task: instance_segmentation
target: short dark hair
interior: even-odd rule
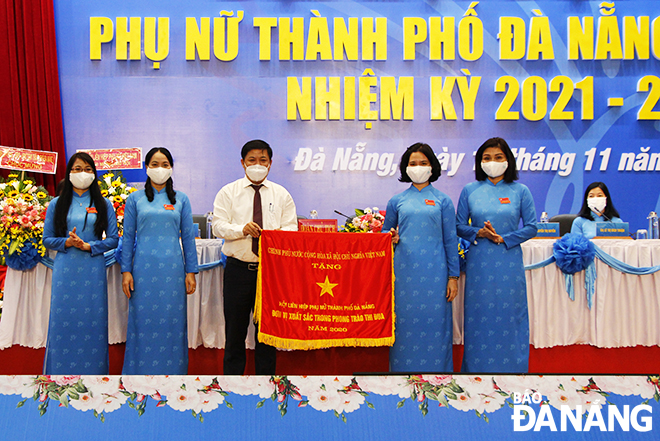
[[[424,154],[429,161],[432,169],[432,172],[428,182],[434,182],[441,176],[441,166],[436,156],[431,147],[427,144],[418,142],[410,146],[404,153],[401,158],[400,166],[399,166],[401,175],[399,179],[400,182],[412,182],[406,171],[412,153],[417,152]]]
[[[587,201],[589,192],[595,188],[600,188],[604,193],[607,200],[605,208],[602,213],[609,219],[612,219],[614,217],[620,217],[619,213],[615,208],[612,201],[608,187],[602,182],[594,182],[589,185],[585,191],[583,199],[583,203],[580,211],[577,216],[590,220],[594,220],[591,209],[588,206]]]
[[[510,183],[518,179],[518,174],[516,160],[507,142],[502,138],[494,137],[485,141],[479,148],[475,156],[475,177],[477,181],[485,181],[488,177],[481,167],[484,151],[488,148],[499,148],[505,155],[507,160],[508,166],[504,174],[503,180],[508,183]]]
[[[266,150],[269,158],[271,161],[272,159],[273,152],[269,144],[262,140],[257,139],[249,141],[242,147],[241,154],[242,159],[245,159],[248,153],[253,150]]]

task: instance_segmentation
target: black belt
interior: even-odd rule
[[[251,271],[258,271],[259,263],[257,262],[247,262],[228,256],[227,257],[227,264],[231,264],[235,266],[239,266],[240,267],[245,268]]]

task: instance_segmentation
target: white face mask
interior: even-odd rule
[[[432,172],[432,166],[408,166],[406,169],[407,176],[408,175],[414,184],[422,184],[427,182],[431,176]]]
[[[83,171],[83,172],[74,173],[70,173],[69,177],[72,184],[75,188],[79,189],[84,190],[88,189],[96,177],[94,173],[88,173]]]
[[[607,198],[605,197],[593,197],[587,199],[587,204],[588,206],[592,211],[602,213],[605,208],[607,204]]]
[[[482,161],[481,166],[484,172],[491,178],[496,178],[504,174],[508,167],[508,161],[501,162],[493,161],[483,162]]]
[[[264,180],[268,174],[270,168],[260,165],[251,165],[246,168],[246,174],[249,179],[253,182],[258,183]]]
[[[147,168],[146,172],[148,176],[154,184],[159,185],[163,184],[171,177],[172,173],[172,168],[167,168],[157,167],[155,168]]]

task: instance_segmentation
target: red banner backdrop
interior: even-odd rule
[[[22,149],[0,146],[0,168],[13,170],[28,171],[51,174],[55,174],[57,166],[58,152],[52,152]]]
[[[391,346],[394,342],[394,284],[392,247],[390,234],[323,233],[263,231],[260,242],[260,263],[254,319],[258,322],[260,341],[277,347],[295,349],[314,349],[338,346]]]
[[[142,169],[142,149],[139,147],[134,147],[132,148],[102,149],[97,149],[93,150],[85,149],[78,150],[89,154],[93,159],[96,166],[97,170],[113,170],[136,169]]]

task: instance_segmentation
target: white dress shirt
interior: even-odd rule
[[[259,262],[259,257],[252,252],[252,236],[243,234],[243,229],[246,224],[253,221],[253,207],[255,190],[251,187],[252,183],[246,176],[225,186],[217,193],[214,203],[214,215],[212,225],[213,233],[218,237],[225,239],[222,251],[225,255],[247,262]],[[276,230],[297,231],[297,217],[295,205],[291,196],[284,187],[265,179],[261,184],[260,192],[261,198],[264,230]]]

